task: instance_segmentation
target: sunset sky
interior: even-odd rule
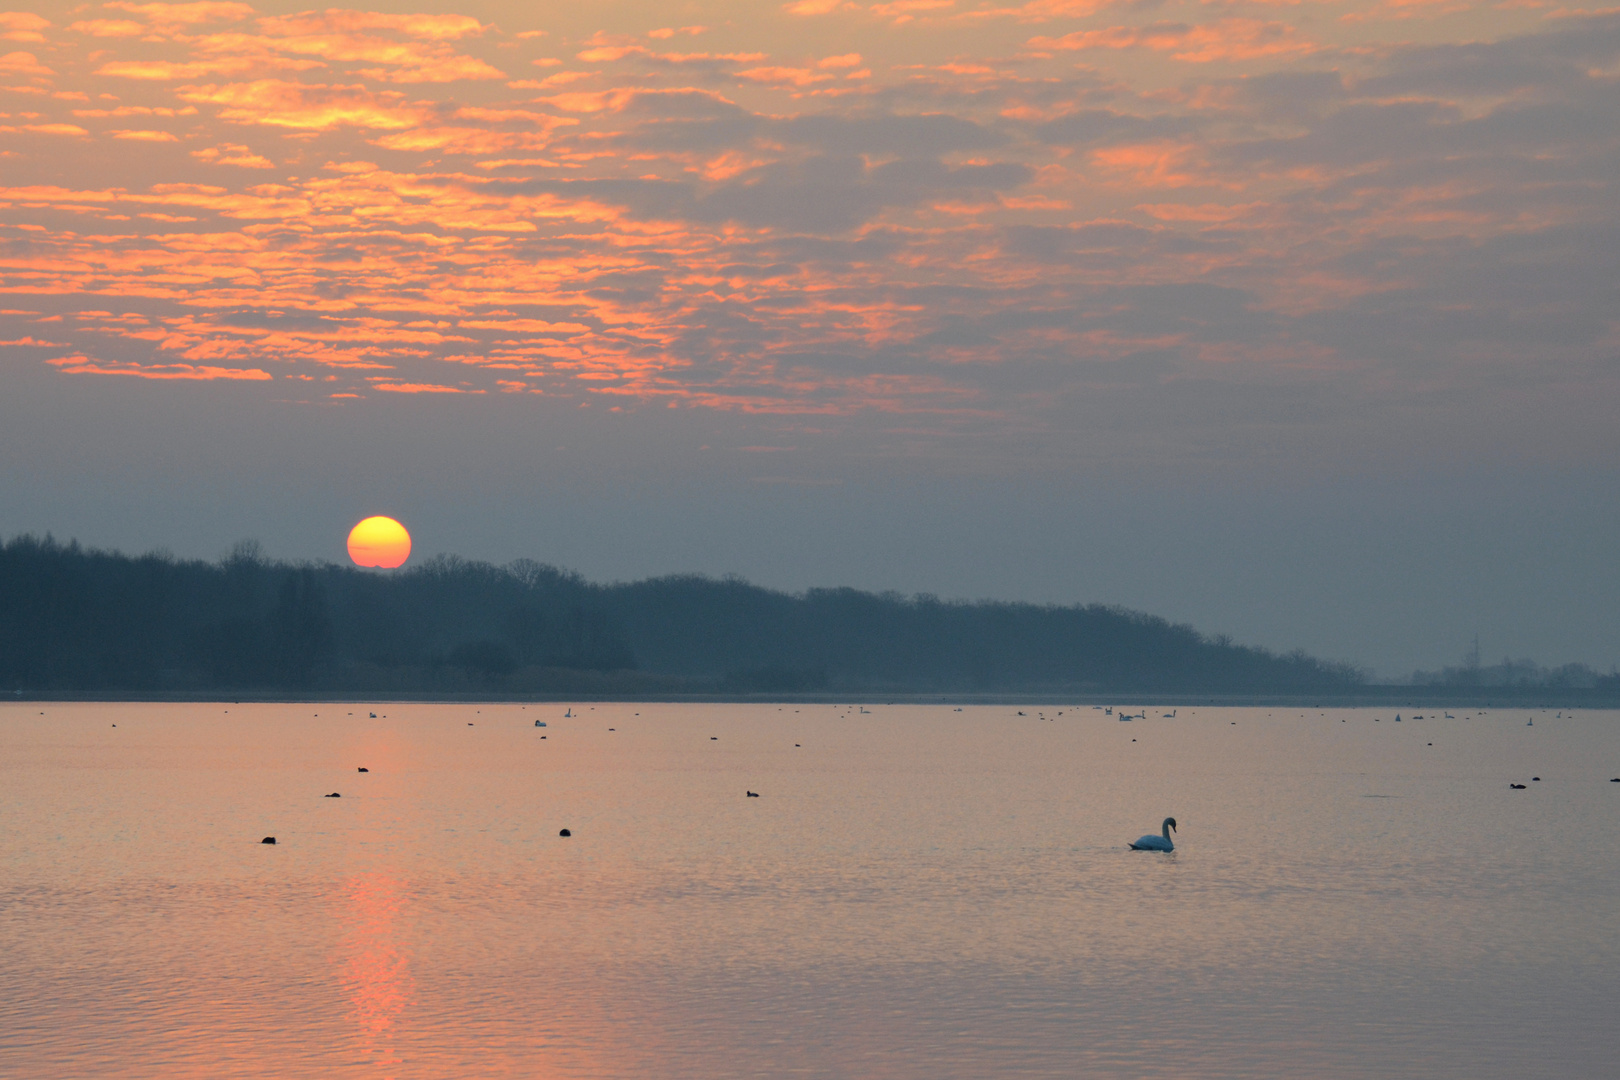
[[[20,4],[0,16],[0,529],[213,558],[250,536],[276,557],[342,559],[347,529],[369,513],[400,518],[422,556],[533,557],[604,579],[698,569],[790,588],[841,583],[957,596],[1124,603],[1272,647],[1298,646],[1389,672],[1456,662],[1476,632],[1486,657],[1620,662],[1620,7],[1549,2],[953,0],[539,4],[487,0],[447,13],[406,3],[314,12],[284,3]]]

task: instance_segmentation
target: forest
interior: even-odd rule
[[[1282,655],[1114,606],[965,601],[827,587],[792,595],[728,578],[680,575],[604,585],[528,559],[501,566],[441,555],[399,572],[270,560],[249,540],[219,562],[178,559],[162,553],[131,556],[25,535],[0,543],[0,687],[9,692],[178,692],[596,694],[600,695],[1075,692],[1294,693],[1353,689],[1366,680],[1358,669],[1295,652]]]

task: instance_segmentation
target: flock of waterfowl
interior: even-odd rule
[[[1167,817],[1162,820],[1160,834],[1147,834],[1128,844],[1128,849],[1136,851],[1173,852],[1175,848],[1171,833],[1177,830],[1176,818]],[[1146,710],[1142,709],[1134,713],[1129,713],[1122,710],[1117,714],[1117,719],[1122,722],[1146,719]],[[1094,710],[1102,712],[1106,715],[1116,715],[1113,707],[1093,706]],[[272,846],[278,842],[276,836],[264,836],[259,843]],[[1508,786],[1514,790],[1528,790],[1527,784],[1512,781]],[[1175,719],[1179,710],[1174,709],[1161,715],[1166,719]],[[533,727],[543,729],[547,727],[547,721],[536,719]],[[571,830],[563,827],[558,835],[563,838],[571,837]],[[759,793],[746,789],[745,798],[760,798]],[[332,792],[322,797],[326,798],[341,798],[341,792]],[[570,719],[575,717],[571,706],[563,716]],[[369,773],[369,767],[361,766],[356,771],[362,774]],[[1398,712],[1393,719],[1397,723],[1403,722],[1403,718]],[[858,711],[862,715],[871,715],[870,711],[863,707]],[[1042,710],[1036,718],[1051,720]],[[1454,714],[1443,712],[1444,719],[1455,719]],[[1610,779],[1610,783],[1620,784],[1620,775]],[[1414,714],[1410,719],[1417,720],[1425,718],[1423,714]],[[368,718],[377,719],[379,714],[368,711]],[[1019,709],[1015,715],[1022,718],[1028,715]],[[1530,783],[1541,782],[1541,777],[1533,776]],[[1533,717],[1527,719],[1526,726],[1534,726]],[[710,736],[709,741],[719,741],[717,736]],[[1063,716],[1063,711],[1058,709],[1056,716]],[[1380,722],[1382,718],[1374,717],[1374,722]],[[962,708],[958,707],[952,711],[961,712]],[[794,748],[800,748],[801,744],[795,743]],[[846,709],[844,714],[849,715],[851,710]],[[546,739],[547,735],[541,735],[540,739]],[[471,721],[467,726],[475,726]],[[608,731],[616,731],[611,726]],[[1425,744],[1432,747],[1433,742]]]

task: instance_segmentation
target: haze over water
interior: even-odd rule
[[[1393,710],[1155,709],[1128,725],[1088,707],[900,706],[622,704],[564,705],[11,704],[0,706],[0,1056],[11,1076],[461,1077],[1596,1076],[1613,1072],[1612,1003],[1620,998],[1620,783],[1620,715],[1509,709],[1393,721]],[[1124,846],[1171,814],[1181,824],[1174,855],[1128,852]]]

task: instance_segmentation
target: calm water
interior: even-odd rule
[[[1596,1077],[1620,1073],[1620,783],[1620,714],[1467,710],[1395,724],[1391,710],[1190,709],[1124,724],[1089,708],[903,706],[619,705],[480,705],[86,705],[0,704],[0,1075],[52,1077]],[[1124,845],[1172,814],[1181,823],[1174,855],[1127,852]]]

